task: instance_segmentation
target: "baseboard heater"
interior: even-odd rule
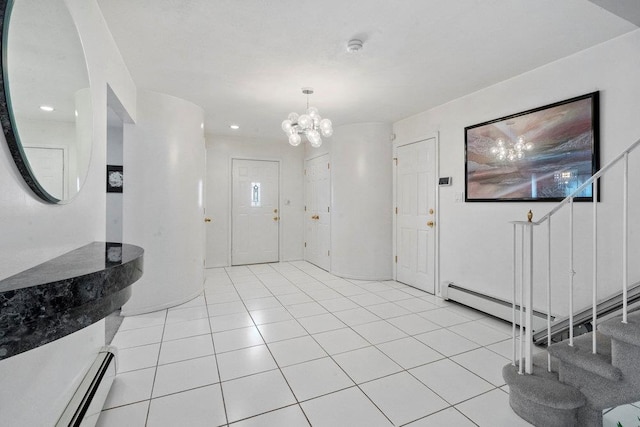
[[[508,322],[512,322],[512,303],[509,301],[461,287],[448,281],[442,288],[442,297],[446,300],[450,300],[459,303]],[[533,313],[533,331],[546,327],[547,315],[548,314],[534,310]],[[519,320],[518,313],[516,316],[516,324]],[[516,305],[516,310],[520,310],[520,306]],[[553,322],[554,318],[552,315],[551,319]]]
[[[101,349],[92,365],[83,379],[57,423],[55,427],[91,427],[96,425],[99,416],[116,374],[116,360],[117,348],[110,346],[106,346]]]

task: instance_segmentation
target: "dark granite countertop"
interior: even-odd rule
[[[104,242],[93,242],[8,278],[0,281],[0,360],[42,345],[65,336],[100,320],[123,305],[131,295],[131,285],[142,276],[143,258],[143,249],[133,245]]]

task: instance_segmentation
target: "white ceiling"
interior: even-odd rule
[[[300,89],[309,85],[316,90],[310,102],[336,125],[375,121],[394,122],[634,30],[637,26],[586,0],[316,0],[97,0],[138,88],[170,94],[193,102],[204,108],[206,134],[254,136],[286,140],[279,126],[290,111],[302,112],[306,100]],[[356,55],[346,52],[347,40],[358,37],[364,41],[364,49]],[[240,124],[240,131],[229,130],[230,123]]]

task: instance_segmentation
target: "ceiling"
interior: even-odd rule
[[[325,0],[312,2],[305,0],[97,0],[138,88],[165,93],[194,102],[205,110],[205,132],[210,135],[236,135],[286,141],[279,125],[291,111],[302,112],[307,104],[301,88],[308,85],[316,90],[309,101],[337,126],[361,122],[394,122],[512,77],[634,30],[637,26],[586,0]],[[347,53],[346,44],[352,37],[364,40],[364,48],[356,54]],[[241,127],[236,132],[228,128],[233,122]]]

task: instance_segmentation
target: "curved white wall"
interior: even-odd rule
[[[392,278],[392,162],[391,125],[383,123],[363,123],[343,126],[336,128],[330,145],[331,161],[332,212],[331,219],[331,272],[342,277],[369,280],[387,280]]]
[[[123,227],[124,241],[145,248],[144,275],[133,287],[132,297],[122,309],[123,315],[132,315],[174,306],[197,296],[203,289],[204,231],[203,191],[205,170],[205,147],[202,127],[203,113],[201,108],[184,100],[158,93],[138,91],[136,124],[124,124],[124,186]]]

